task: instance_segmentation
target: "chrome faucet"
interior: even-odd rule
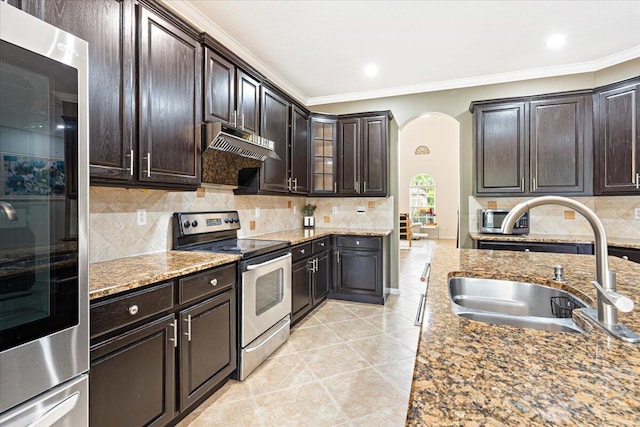
[[[589,223],[593,230],[595,237],[596,280],[591,283],[597,288],[597,310],[588,308],[582,309],[583,312],[613,336],[629,342],[640,342],[640,336],[618,322],[618,311],[629,312],[633,310],[634,305],[632,300],[616,292],[616,284],[615,273],[609,269],[607,240],[603,224],[594,212],[583,204],[569,198],[557,196],[544,196],[530,199],[519,204],[512,208],[504,220],[501,230],[502,234],[511,234],[515,224],[522,214],[534,207],[551,204],[564,206],[573,209],[582,215]]]
[[[11,204],[7,202],[4,201],[0,201],[0,209],[5,215],[8,221],[16,221],[17,219],[17,215],[15,210]]]

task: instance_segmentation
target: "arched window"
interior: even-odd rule
[[[413,222],[419,222],[423,224],[432,223],[436,222],[436,189],[435,180],[428,174],[423,173],[414,176],[410,182],[409,190],[410,194],[410,215]]]

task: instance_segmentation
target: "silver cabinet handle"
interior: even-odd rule
[[[134,304],[128,308],[128,311],[130,315],[136,315],[138,313],[139,309],[139,307],[138,306]]]
[[[426,263],[421,276],[420,279],[421,282],[427,282],[428,284],[429,276],[430,276],[431,264],[432,263],[428,262]]]
[[[340,251],[336,251],[336,262],[339,263],[340,263]]]
[[[171,325],[173,329],[173,338],[169,338],[170,341],[173,341],[174,347],[175,348],[176,348],[178,343],[177,336],[178,338],[177,329],[177,320],[173,320],[175,321],[171,323]]]
[[[211,278],[210,283],[213,287],[217,286],[218,282],[218,280],[216,279],[212,279]]]
[[[526,252],[530,252],[530,250],[531,249],[527,248],[523,251]]]
[[[315,267],[314,260],[311,260],[311,259],[307,261],[307,270],[311,273],[315,273]]]
[[[233,127],[237,127],[237,110],[234,110],[232,114],[233,118]]]
[[[130,157],[130,167],[129,165],[130,175],[133,176],[134,174],[134,151],[132,148],[128,156]]]
[[[535,192],[537,190],[536,179],[534,176],[532,179],[532,192]]]
[[[357,182],[356,180],[354,185],[356,193],[360,193],[360,185],[358,181]]]
[[[627,260],[629,260],[629,257],[625,255],[626,256],[622,256],[622,259]]]
[[[367,191],[367,183],[365,180],[363,184],[364,186],[364,191],[362,192],[366,193]]]
[[[320,245],[320,246],[324,247],[325,246],[325,242],[321,242]]]
[[[245,126],[245,115],[246,114],[242,113],[241,118],[241,129],[244,130]]]
[[[314,261],[315,263],[315,272],[319,271],[319,261],[317,257]]]
[[[143,161],[144,160],[146,159],[147,163],[147,177],[150,178],[151,176],[151,154],[152,153],[148,152],[146,157],[143,157]]]
[[[293,186],[293,191],[297,191],[297,186],[298,186],[297,182],[297,178],[294,178],[293,181],[294,185]]]
[[[337,182],[334,182],[334,188],[333,192],[336,193],[337,193]]]
[[[358,239],[356,242],[356,245],[360,245],[360,241]]]
[[[301,249],[300,252],[302,254],[306,253],[305,252],[305,249]]]
[[[524,190],[525,186],[525,178],[523,178],[522,177],[521,182],[520,188],[521,192],[522,192],[526,191]]]
[[[425,294],[420,294],[420,297],[418,309],[416,315],[416,317],[414,321],[414,326],[420,326],[423,320],[425,303],[424,305],[425,299]]]
[[[184,320],[187,322],[187,332],[184,333],[184,335],[186,335],[188,339],[188,341],[191,341],[191,315],[187,315],[187,319]]]
[[[636,189],[639,189],[640,187],[640,173],[636,173],[636,177],[635,181]]]

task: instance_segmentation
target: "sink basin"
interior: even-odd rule
[[[582,308],[588,306],[582,300],[565,291],[538,284],[503,280],[461,277],[451,277],[448,282],[452,312],[459,316],[487,323],[509,325],[519,327],[553,331],[583,333],[582,329],[571,319],[571,310],[575,308]]]

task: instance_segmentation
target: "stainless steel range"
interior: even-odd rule
[[[290,329],[291,299],[291,253],[289,249],[290,243],[285,241],[242,239],[237,238],[237,232],[241,227],[238,211],[215,211],[213,212],[189,212],[173,213],[173,249],[180,250],[235,254],[240,255],[239,270],[240,282],[238,288],[239,309],[238,318],[238,367],[233,377],[242,381],[281,345],[288,340]]]

